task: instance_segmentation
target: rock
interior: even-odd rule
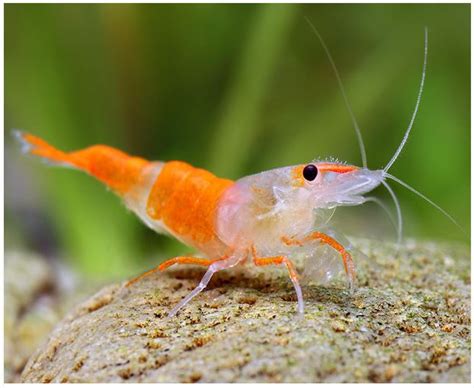
[[[5,327],[4,338],[5,363],[4,367],[5,377],[5,382],[17,382],[22,371],[29,357],[48,336],[56,323],[77,303],[80,296],[75,290],[76,281],[71,272],[54,264],[43,257],[34,254],[18,251],[8,251],[5,255],[5,298],[4,323]]]
[[[28,310],[28,308],[39,294],[48,289],[51,285],[53,280],[47,264],[37,256],[33,255],[25,255],[18,252],[10,252],[5,257],[5,308],[4,312],[5,342],[4,348],[5,352],[5,381],[10,382],[15,381],[18,374],[23,368],[28,358],[31,354],[39,345],[34,336],[29,335],[29,330],[25,330],[23,312]],[[47,319],[39,319],[36,331],[43,331],[43,339],[50,331],[53,325],[49,325],[44,331],[44,324]]]
[[[357,239],[357,245],[368,257],[358,261],[358,287],[352,295],[339,280],[324,286],[307,285],[304,289],[306,307],[304,319],[296,317],[296,296],[283,268],[257,268],[250,265],[232,269],[216,274],[208,288],[193,300],[173,318],[167,318],[167,311],[196,286],[204,272],[202,268],[184,265],[151,275],[129,288],[117,284],[106,287],[97,294],[75,308],[54,330],[46,343],[37,350],[27,363],[22,375],[22,382],[404,382],[470,382],[470,264],[468,248],[410,241],[397,252],[392,244]]]

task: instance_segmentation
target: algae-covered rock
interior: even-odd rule
[[[54,330],[47,341],[30,359],[22,375],[23,382],[333,382],[470,382],[470,262],[468,248],[409,242],[398,251],[393,245],[372,241],[358,240],[357,245],[368,256],[358,262],[358,287],[351,296],[341,280],[322,286],[309,285],[304,288],[306,307],[304,319],[297,318],[294,291],[283,268],[257,268],[250,265],[217,273],[208,287],[173,318],[167,318],[167,311],[196,286],[204,272],[202,268],[191,266],[173,267],[166,272],[152,275],[126,289],[120,284],[108,286],[72,311]]]

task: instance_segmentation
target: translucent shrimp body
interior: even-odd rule
[[[304,305],[297,273],[289,255],[299,251],[306,253],[309,245],[315,242],[328,245],[341,255],[351,286],[355,279],[355,268],[349,253],[339,241],[317,230],[326,220],[323,210],[342,205],[356,205],[365,202],[363,195],[379,184],[383,176],[380,171],[372,171],[338,163],[319,162],[276,169],[243,178],[235,182],[217,177],[209,172],[179,161],[163,162],[158,161],[152,162],[128,155],[111,147],[98,145],[74,152],[62,152],[35,136],[16,131],[17,138],[22,142],[25,152],[38,156],[52,164],[76,168],[86,172],[102,182],[122,198],[127,206],[138,215],[145,224],[159,233],[166,233],[206,254],[207,259],[196,257],[178,257],[168,260],[152,271],[165,269],[171,265],[188,263],[207,266],[208,270],[199,285],[169,313],[173,315],[206,287],[215,272],[232,267],[248,259],[258,266],[273,265],[284,265],[288,271],[298,296],[298,311],[302,314]],[[151,271],[127,283],[131,285]]]

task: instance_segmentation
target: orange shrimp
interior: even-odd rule
[[[234,266],[250,258],[256,266],[283,265],[287,269],[297,295],[297,312],[304,313],[304,302],[297,271],[291,260],[291,256],[299,251],[307,252],[315,243],[328,246],[340,255],[351,288],[356,280],[355,266],[349,250],[330,233],[322,232],[327,220],[321,220],[321,214],[325,209],[362,204],[374,198],[363,196],[381,184],[388,189],[396,204],[398,219],[398,231],[401,236],[401,213],[395,195],[386,182],[386,178],[393,179],[424,198],[446,214],[443,210],[403,182],[389,174],[388,170],[400,153],[406,142],[419,104],[425,74],[426,48],[422,81],[414,115],[402,141],[393,157],[383,170],[370,170],[366,167],[365,152],[362,152],[364,167],[358,167],[337,162],[318,161],[266,171],[234,181],[217,177],[209,172],[180,161],[154,162],[131,156],[108,146],[98,145],[74,152],[65,152],[58,150],[36,136],[17,131],[16,135],[23,145],[26,152],[43,158],[51,163],[72,167],[86,172],[99,180],[123,199],[127,207],[137,214],[146,225],[160,233],[166,233],[204,253],[208,258],[183,256],[173,258],[127,283],[127,287],[156,270],[162,271],[174,264],[193,264],[209,267],[198,286],[170,311],[169,315],[173,316],[206,287],[214,273]]]

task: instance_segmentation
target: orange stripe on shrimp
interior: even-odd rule
[[[358,169],[358,167],[354,166],[337,163],[317,163],[317,168],[322,172],[333,172],[341,174],[344,173],[352,172]]]

